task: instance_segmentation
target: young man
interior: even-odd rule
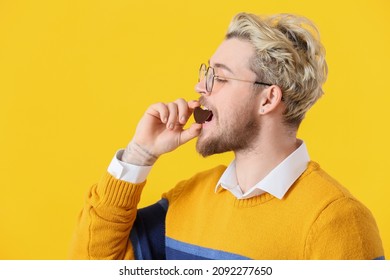
[[[318,39],[318,34],[313,24],[305,18],[288,15],[280,15],[264,18],[242,13],[233,18],[225,39],[210,59],[209,66],[202,64],[196,89],[200,96],[198,102],[179,99],[169,104],[159,103],[150,106],[138,124],[134,137],[125,150],[118,152],[101,181],[92,187],[78,224],[72,244],[71,257],[79,259],[384,259],[384,254],[376,223],[371,213],[344,188],[310,159],[304,142],[296,138],[297,130],[307,111],[323,93],[322,86],[328,76],[324,50]],[[197,151],[204,156],[231,151],[235,153],[235,159],[228,167],[222,166],[196,174],[190,179],[180,182],[157,203],[146,208],[136,210],[147,175],[155,161],[162,155],[172,151],[197,136]],[[186,129],[182,129],[195,110],[197,122]]]

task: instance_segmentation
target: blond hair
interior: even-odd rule
[[[252,14],[240,13],[234,17],[229,27],[226,35],[226,39],[235,38],[246,40],[250,42],[255,48],[255,54],[250,63],[250,67],[262,82],[278,85],[281,89],[283,93],[283,100],[286,106],[284,114],[284,119],[287,124],[298,127],[308,110],[323,94],[322,85],[325,81],[327,76],[327,65],[325,59],[325,50],[320,42],[318,31],[312,22],[306,18],[289,14],[280,14],[268,17],[257,16]]]

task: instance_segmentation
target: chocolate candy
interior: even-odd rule
[[[205,122],[212,116],[212,111],[208,110],[205,110],[200,107],[196,107],[194,110],[194,118],[196,122],[197,123],[201,124]]]

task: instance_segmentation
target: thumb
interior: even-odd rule
[[[196,137],[200,134],[202,126],[202,124],[194,123],[189,127],[189,128],[185,130],[180,134],[179,145],[185,144],[187,142]]]

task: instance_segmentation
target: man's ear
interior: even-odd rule
[[[275,85],[268,86],[261,94],[259,113],[262,115],[269,113],[275,110],[281,102],[282,100],[282,91],[279,86]]]

